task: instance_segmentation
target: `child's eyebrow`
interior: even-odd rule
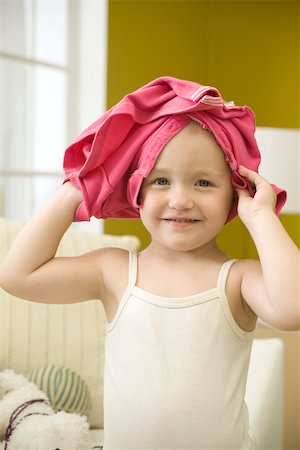
[[[219,174],[220,173],[216,170],[212,169],[213,170],[195,170],[195,176],[207,177],[218,176]]]
[[[148,176],[152,176],[158,174],[164,174],[168,173],[172,171],[172,168],[160,167],[154,167],[151,172],[150,172]]]
[[[195,168],[191,168],[191,170],[189,174],[193,177],[210,177],[219,175],[219,172],[213,168],[209,169],[203,169],[199,168],[199,169]],[[152,171],[149,173],[148,177],[151,177],[159,175],[163,175],[167,174],[172,173],[172,169],[171,167],[157,166],[159,167],[154,167]]]
[[[150,172],[167,172],[172,170],[171,168],[157,167],[156,167]]]

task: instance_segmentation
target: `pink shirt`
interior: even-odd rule
[[[143,180],[148,175],[164,145],[192,119],[198,121],[202,127],[210,129],[223,150],[232,172],[232,180],[233,186],[249,190],[252,196],[254,194],[251,184],[237,172],[240,164],[258,172],[260,154],[254,134],[255,130],[255,117],[253,111],[247,106],[236,106],[231,102],[224,101],[216,88],[170,77],[161,77],[129,94],[81,133],[65,151],[64,161],[65,181],[69,180],[83,192],[83,201],[76,210],[75,221],[89,220],[91,216],[102,218],[139,218],[138,194]],[[279,213],[286,200],[286,191],[272,185],[277,197],[276,213]],[[227,221],[235,217],[237,213],[235,201],[230,211]]]

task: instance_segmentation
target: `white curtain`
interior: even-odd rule
[[[54,173],[61,171],[62,155],[67,143],[66,133],[67,127],[67,112],[66,108],[68,91],[67,72],[68,68],[67,53],[68,19],[67,11],[68,5],[67,0],[52,1],[42,0],[0,0],[0,162],[3,214],[12,218],[26,219],[61,181]],[[44,172],[52,173],[54,176],[38,176]]]

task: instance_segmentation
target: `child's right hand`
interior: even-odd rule
[[[28,222],[22,229],[12,245],[0,268],[0,284],[5,290],[18,297],[34,301],[50,303],[66,303],[93,298],[98,298],[99,293],[100,279],[98,264],[98,258],[95,254],[64,258],[55,256],[61,239],[73,220],[75,212],[82,199],[82,193],[69,182],[63,184],[48,201]]]

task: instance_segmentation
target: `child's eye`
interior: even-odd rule
[[[203,179],[201,179],[197,181],[196,185],[202,187],[208,187],[212,186],[212,183],[210,181]]]
[[[156,179],[155,179],[153,183],[153,184],[163,186],[168,185],[169,183],[168,179],[161,177]]]

